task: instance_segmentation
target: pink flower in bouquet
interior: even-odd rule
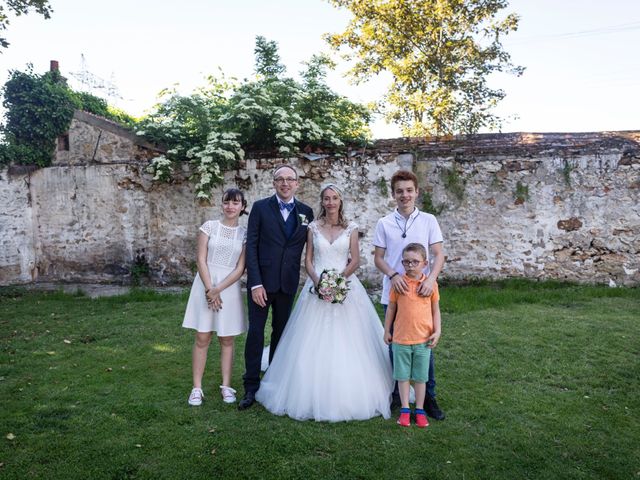
[[[343,303],[346,298],[349,287],[349,282],[339,273],[334,269],[331,269],[322,271],[318,284],[315,289],[315,291],[320,299],[332,303]],[[309,292],[313,292],[313,287],[311,287]]]

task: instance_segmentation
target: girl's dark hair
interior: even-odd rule
[[[247,202],[242,191],[236,188],[229,188],[223,193],[222,200],[223,202],[228,201],[240,201],[242,205],[242,209],[240,213],[240,216],[248,214],[247,210]]]

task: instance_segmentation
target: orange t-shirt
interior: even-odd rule
[[[405,275],[404,278],[408,285],[409,289],[408,293],[404,294],[398,294],[393,288],[391,291],[389,301],[397,304],[396,316],[393,327],[393,343],[405,345],[412,345],[426,342],[428,338],[433,332],[433,325],[432,306],[433,302],[439,301],[439,293],[437,283],[435,283],[432,295],[428,297],[418,296],[417,291],[418,285],[427,277],[423,274],[420,279],[413,279]]]

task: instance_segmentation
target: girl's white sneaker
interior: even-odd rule
[[[223,400],[226,403],[235,403],[236,401],[236,390],[230,387],[221,385],[220,387]]]
[[[202,390],[199,388],[193,388],[190,395],[188,399],[188,404],[192,406],[200,406],[202,403],[204,396]]]

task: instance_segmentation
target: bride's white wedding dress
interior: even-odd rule
[[[311,279],[307,281],[298,298],[272,361],[261,382],[256,398],[268,410],[277,415],[286,415],[297,420],[339,421],[368,419],[379,415],[390,418],[390,395],[393,389],[392,371],[387,348],[383,341],[383,327],[371,301],[359,280],[353,275],[348,279],[351,283],[346,300],[341,304],[332,304],[319,299],[315,293],[310,293]],[[326,269],[343,271],[348,261],[351,230],[357,226],[353,223],[331,244],[319,231],[313,222],[310,226],[313,233],[314,269],[319,273]]]

